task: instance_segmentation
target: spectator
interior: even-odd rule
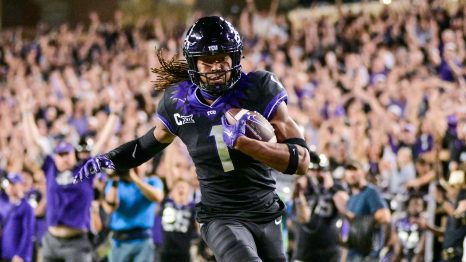
[[[98,262],[103,261],[101,262],[107,261],[107,257],[110,251],[110,230],[109,226],[111,217],[105,210],[111,209],[105,201],[105,195],[104,191],[107,180],[107,176],[102,176],[95,180],[94,181],[94,198],[91,204],[91,230],[90,235],[91,241],[93,248],[93,260]]]
[[[462,258],[464,254],[463,243],[466,236],[466,180],[464,171],[456,171],[451,174],[448,181],[449,187],[449,194],[448,199],[453,205],[453,212],[450,211],[446,227],[444,234],[444,238],[442,254],[442,259],[446,261],[463,261]]]
[[[47,203],[46,210],[47,230],[43,243],[43,261],[52,261],[56,259],[64,259],[69,262],[77,259],[81,261],[91,261],[92,257],[91,244],[87,236],[90,226],[91,215],[90,213],[93,196],[93,181],[77,185],[73,183],[73,174],[82,164],[83,159],[77,158],[83,153],[76,151],[75,147],[69,143],[62,141],[55,148],[52,153],[51,146],[47,138],[41,134],[30,109],[30,105],[23,99],[21,105],[23,126],[27,143],[31,146],[28,149],[29,157],[42,166],[45,176]],[[112,114],[107,120],[98,141],[90,154],[95,154],[104,144],[110,135],[111,130],[118,118]],[[64,249],[62,245],[70,245],[70,248]],[[73,204],[73,202],[79,203],[79,205]]]
[[[416,162],[416,178],[407,182],[405,185],[409,190],[421,193],[423,195],[427,195],[429,186],[430,183],[435,180],[436,176],[435,172],[433,169],[432,164],[428,162],[423,158],[419,158]]]
[[[399,150],[397,156],[398,168],[397,172],[392,173],[390,179],[389,177],[390,184],[389,188],[391,193],[394,195],[399,194],[407,194],[407,184],[414,180],[416,177],[416,173],[414,164],[412,161],[412,154],[409,148],[404,147]]]
[[[425,230],[421,228],[417,224],[419,220],[425,219],[425,204],[424,200],[420,194],[412,194],[409,198],[407,204],[407,213],[405,217],[401,218],[394,222],[394,252],[393,257],[394,261],[424,261],[425,241],[426,241]]]
[[[452,139],[450,147],[450,160],[449,171],[453,171],[457,170],[461,168],[461,164],[466,161],[466,121],[460,119],[457,123],[457,127],[455,131],[454,137],[450,139]]]
[[[178,178],[174,183],[172,190],[162,203],[161,208],[161,214],[163,230],[163,241],[161,253],[161,262],[167,262],[174,261],[187,262],[191,261],[190,249],[191,245],[191,241],[196,234],[197,225],[196,227],[194,212],[195,212],[195,204],[192,200],[192,187],[188,182]]]
[[[4,222],[6,218],[7,213],[11,207],[8,197],[5,191],[6,186],[8,185],[7,180],[7,174],[2,170],[0,170],[0,203],[3,208],[0,209],[0,241],[2,241],[2,234]],[[2,254],[1,244],[0,247],[0,258]]]
[[[34,210],[28,203],[25,197],[24,179],[22,175],[18,173],[10,173],[8,176],[8,180],[9,184],[6,188],[6,193],[8,197],[11,207],[6,214],[3,225],[2,252],[1,259],[14,262],[28,262],[32,261],[34,227],[35,220]]]
[[[43,237],[47,231],[47,226],[45,216],[46,211],[45,209],[46,207],[45,186],[42,180],[43,178],[43,173],[37,166],[35,170],[24,169],[22,173],[26,181],[25,186],[26,191],[25,196],[28,202],[34,209],[35,218],[34,235],[33,261],[37,261],[41,255],[42,244],[41,241]]]
[[[462,171],[456,171],[451,174],[447,185],[443,185],[446,187],[446,192],[441,191],[437,193],[437,204],[444,208],[448,216],[447,220],[446,227],[444,228],[429,224],[426,220],[422,220],[416,221],[421,228],[431,231],[438,236],[443,236],[442,250],[440,256],[442,261],[449,262],[458,262],[462,261],[463,254],[463,242],[466,236],[466,222],[465,218],[466,210],[466,191],[464,187],[465,183],[465,173]]]
[[[346,203],[348,196],[342,185],[334,181],[328,169],[328,161],[325,156],[321,155],[318,163],[312,163],[307,175],[298,178],[295,189],[295,193],[296,197],[293,204],[295,209],[298,222],[296,226],[296,248],[293,261],[340,261],[339,240],[340,233],[337,225],[338,215],[346,210]]]
[[[46,193],[47,199],[46,215],[48,230],[43,239],[43,261],[53,261],[57,259],[62,259],[68,261],[77,261],[73,259],[79,259],[79,261],[91,261],[91,245],[87,236],[87,232],[90,228],[90,216],[91,202],[93,197],[92,180],[86,184],[78,185],[73,185],[72,170],[79,166],[76,161],[74,148],[70,143],[62,142],[54,150],[55,157],[48,156],[44,159],[43,169],[46,177],[47,189]],[[77,200],[81,205],[69,205]],[[65,245],[70,248],[64,248]]]
[[[156,203],[160,203],[163,199],[163,185],[159,178],[151,177],[145,177],[147,170],[147,165],[131,170],[125,175],[114,176],[107,185],[105,189],[105,200],[109,206],[109,211],[113,212],[111,218],[110,227],[112,231],[112,245],[110,261],[154,261],[155,249],[152,237],[152,229],[154,225],[154,219],[156,207]]]
[[[384,229],[385,225],[389,224],[391,219],[391,215],[386,203],[375,186],[366,181],[366,173],[360,163],[355,161],[352,161],[345,165],[345,178],[351,189],[351,195],[347,203],[347,211],[345,211],[345,215],[350,224],[350,234],[347,239],[349,248],[348,261],[378,261],[379,254],[385,244],[386,233]],[[368,245],[364,247],[365,240]],[[366,230],[357,230],[363,228]],[[368,223],[363,225],[360,223]]]

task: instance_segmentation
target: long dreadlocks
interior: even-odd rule
[[[151,72],[157,74],[157,78],[154,82],[154,86],[156,90],[163,90],[172,85],[189,79],[188,68],[188,64],[183,60],[176,59],[176,54],[168,60],[164,59],[162,53],[162,48],[157,53],[157,57],[160,64],[160,67],[151,68]]]

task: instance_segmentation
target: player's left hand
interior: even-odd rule
[[[250,114],[246,114],[240,118],[235,124],[230,125],[227,121],[226,117],[223,115],[221,118],[223,129],[223,139],[226,144],[230,149],[234,149],[234,146],[236,141],[240,136],[244,136],[246,131],[246,122],[250,116],[248,115]]]

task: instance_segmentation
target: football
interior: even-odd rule
[[[254,120],[248,120],[246,123],[246,131],[245,135],[250,138],[262,141],[269,142],[278,142],[275,135],[273,126],[268,122],[268,120],[259,113],[255,111],[250,111],[246,109],[236,108],[231,108],[225,113],[225,117],[229,124],[233,124],[237,122],[240,118],[246,114],[251,114],[254,116]]]

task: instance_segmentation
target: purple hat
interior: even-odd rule
[[[59,154],[73,152],[75,150],[73,145],[69,144],[71,143],[64,142],[60,142],[55,148],[54,152],[55,154]]]
[[[9,173],[7,177],[8,181],[13,184],[23,183],[24,181],[24,180],[23,176],[19,173]]]

